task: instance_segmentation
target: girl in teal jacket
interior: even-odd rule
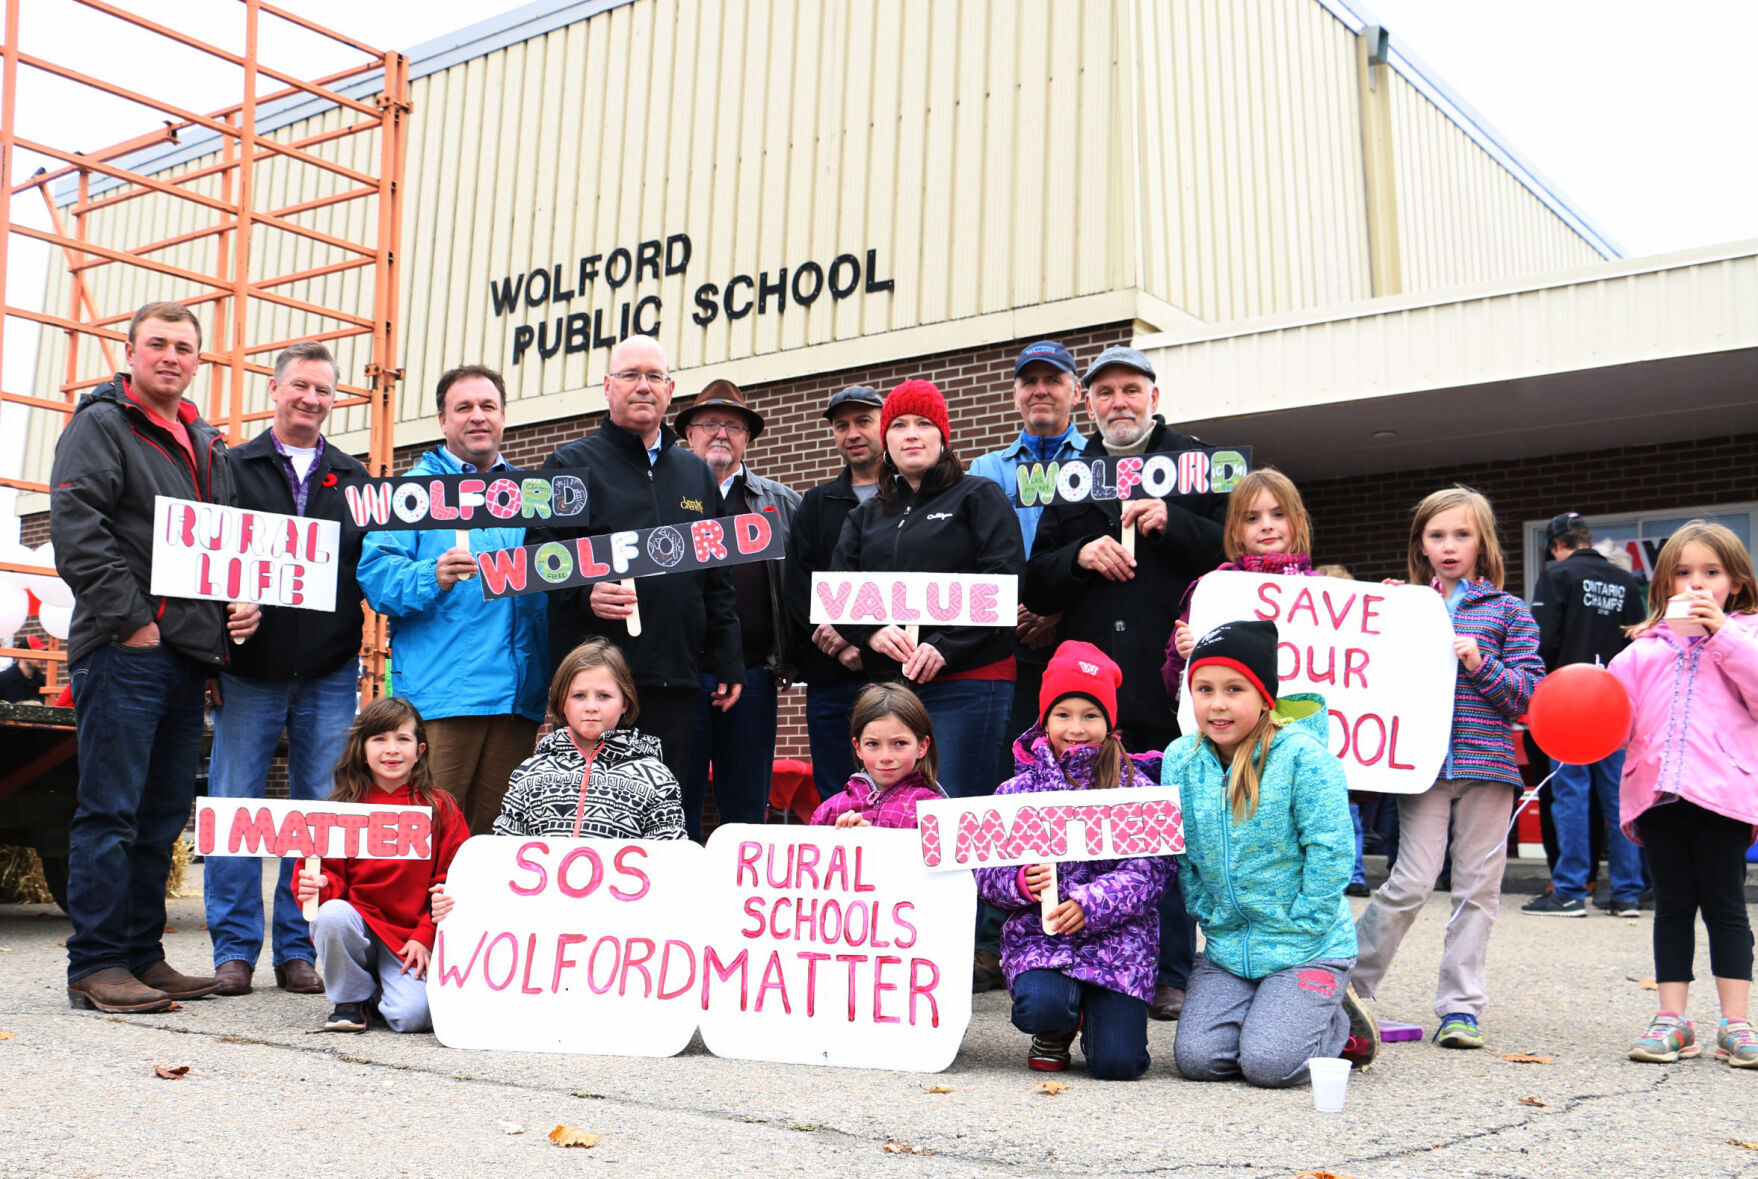
[[[1193,970],[1174,1048],[1180,1074],[1191,1080],[1243,1079],[1264,1087],[1287,1087],[1307,1081],[1307,1058],[1344,1056],[1364,1067],[1378,1048],[1374,1025],[1346,985],[1356,954],[1354,923],[1344,892],[1354,866],[1353,830],[1343,767],[1326,748],[1328,718],[1322,697],[1302,693],[1277,701],[1277,635],[1273,621],[1240,621],[1217,627],[1196,644],[1186,673],[1199,731],[1174,741],[1163,758],[1162,781],[1180,789],[1186,850],[1178,859],[1187,903],[1207,942]]]

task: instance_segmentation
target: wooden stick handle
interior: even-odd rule
[[[632,606],[632,611],[625,621],[627,633],[632,637],[639,636],[642,632],[642,625],[638,601]],[[634,578],[623,578],[620,583],[626,589],[635,592],[636,586]]]
[[[907,637],[912,644],[919,642],[919,635],[920,625],[917,623],[907,623],[903,628]]]
[[[315,895],[303,903],[302,916],[307,923],[315,921],[319,906],[319,898]],[[304,872],[309,875],[317,875],[321,870],[321,860],[314,856],[305,858],[303,865]]]
[[[464,550],[470,552],[470,531],[463,529],[456,529],[454,533],[454,547]],[[474,577],[476,571],[472,569],[469,573],[460,575],[460,580],[468,580]]]
[[[1126,554],[1133,559],[1136,555],[1136,529],[1134,524],[1122,525],[1121,542]]]
[[[1057,866],[1053,863],[1049,865],[1051,876],[1040,897],[1042,930],[1047,934],[1054,934],[1050,921],[1051,914],[1060,904],[1058,888]]]

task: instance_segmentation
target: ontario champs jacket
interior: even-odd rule
[[[636,583],[642,624],[640,636],[630,636],[624,621],[602,619],[590,610],[590,586],[549,592],[549,633],[552,657],[557,662],[587,637],[601,636],[622,649],[638,687],[699,688],[699,671],[710,671],[720,683],[743,683],[744,669],[735,590],[724,568],[640,578]],[[560,447],[543,465],[543,470],[586,468],[588,495],[585,511],[568,527],[531,528],[531,544],[717,518],[724,512],[716,477],[703,460],[677,444],[679,438],[669,427],[661,426],[658,459],[652,463],[640,437],[606,419],[594,434]]]
[[[1633,575],[1621,569],[1593,549],[1583,547],[1562,560],[1546,563],[1536,578],[1530,609],[1540,632],[1540,654],[1549,670],[1576,663],[1609,663],[1629,642],[1623,628],[1642,622],[1647,613],[1643,584]]]
[[[1250,816],[1235,822],[1228,796],[1229,767],[1223,766],[1213,746],[1196,733],[1183,735],[1165,751],[1161,781],[1179,787],[1186,851],[1178,857],[1184,901],[1203,931],[1208,959],[1237,978],[1260,979],[1293,966],[1320,959],[1350,959],[1358,954],[1354,921],[1344,893],[1354,867],[1354,835],[1342,762],[1327,750],[1328,716],[1321,695],[1293,692],[1277,701],[1276,714],[1289,720],[1274,736],[1263,768],[1257,808]]]
[[[157,423],[127,394],[128,378],[120,373],[81,398],[56,446],[50,481],[50,528],[58,573],[76,595],[66,653],[71,664],[106,643],[124,640],[150,621],[157,624],[162,642],[202,663],[219,666],[228,660],[225,602],[154,596],[150,591],[156,496],[231,505],[234,497],[224,440],[187,399],[177,409],[196,455],[193,463],[167,429]]]

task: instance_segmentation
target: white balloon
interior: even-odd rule
[[[0,635],[14,635],[23,624],[27,616],[28,604],[24,589],[12,583],[2,583],[0,587]]]
[[[45,606],[71,607],[74,601],[74,595],[66,583],[57,576],[32,576],[27,579],[26,587],[34,593]],[[34,551],[33,559],[36,563],[52,568],[56,567],[52,542],[47,542]]]
[[[72,606],[54,606],[44,604],[38,612],[39,621],[46,632],[57,639],[67,640],[72,611]]]
[[[35,556],[32,550],[16,542],[0,542],[0,562],[23,564],[35,564]],[[11,571],[0,571],[0,585],[25,587],[28,575]]]

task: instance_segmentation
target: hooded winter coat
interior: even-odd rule
[[[561,726],[540,740],[536,752],[513,772],[492,832],[496,835],[574,837],[578,817],[578,837],[613,839],[685,839],[680,785],[661,759],[661,743],[657,738],[629,728],[607,731],[587,774],[587,761],[567,728]]]
[[[917,826],[916,808],[919,803],[945,797],[943,792],[928,783],[919,773],[912,772],[882,792],[866,773],[860,772],[850,778],[845,789],[823,801],[811,816],[810,825],[833,825],[842,814],[855,812],[874,826],[912,829]]]
[[[1179,787],[1187,851],[1178,857],[1185,905],[1203,929],[1209,961],[1239,978],[1258,979],[1315,959],[1350,959],[1358,954],[1354,923],[1344,892],[1354,867],[1354,838],[1344,770],[1326,746],[1328,715],[1321,695],[1294,692],[1278,700],[1275,713],[1289,722],[1275,733],[1265,762],[1255,812],[1235,822],[1228,796],[1229,768],[1223,765],[1214,746],[1196,732],[1179,738],[1165,753],[1161,782]]]
[[[1087,919],[1085,927],[1073,935],[1050,935],[1043,932],[1039,902],[1023,891],[1018,866],[979,868],[976,875],[980,899],[1009,914],[1000,936],[1000,957],[1009,989],[1020,974],[1030,970],[1054,970],[1080,982],[1100,986],[1151,1004],[1156,986],[1159,920],[1155,905],[1177,872],[1172,857],[1139,857],[1112,860],[1066,861],[1057,864],[1059,896],[1079,901]],[[998,786],[996,795],[1069,790],[1071,780],[1080,788],[1090,788],[1098,750],[1087,745],[1071,748],[1058,763],[1040,722],[1014,742],[1014,756],[1021,773]],[[1124,787],[1153,786],[1160,771],[1160,754],[1140,754],[1127,758]]]

